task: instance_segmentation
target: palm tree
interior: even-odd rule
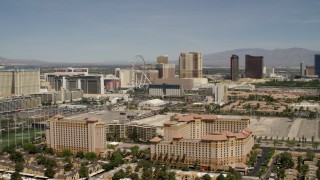
[[[212,164],[211,157],[208,162],[208,170],[211,170],[211,162]]]
[[[161,160],[162,160],[163,153],[161,152],[158,157],[159,162]]]
[[[183,154],[183,156],[181,160],[182,164],[183,163],[185,162],[186,154]]]
[[[168,152],[167,152],[164,157],[164,161],[166,161],[168,158]]]
[[[156,153],[154,154],[152,159],[155,160],[157,159],[157,154]]]
[[[172,162],[174,157],[174,156],[173,152],[170,157],[170,162]]]
[[[180,155],[177,155],[176,160],[176,162],[179,162],[180,159]]]
[[[198,166],[200,162],[199,159],[195,159],[194,162],[194,168],[197,169],[198,169]]]

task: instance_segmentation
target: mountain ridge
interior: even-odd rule
[[[203,55],[203,65],[208,66],[230,66],[230,58],[232,54],[239,55],[239,63],[242,67],[245,63],[245,56],[246,54],[254,56],[264,56],[264,66],[299,66],[301,61],[306,65],[314,65],[314,54],[320,54],[320,51],[311,50],[303,48],[294,47],[292,48],[286,48],[282,49],[278,48],[276,49],[270,50],[259,48],[243,48],[214,53],[206,54]]]
[[[35,60],[19,59],[11,59],[3,57],[0,56],[0,62],[1,64],[10,65],[39,65],[48,63],[48,62],[40,60]]]
[[[320,54],[320,51],[311,50],[297,47],[287,48],[282,49],[278,48],[276,49],[270,50],[259,48],[241,48],[214,53],[203,54],[203,66],[230,67],[230,58],[232,54],[239,55],[239,62],[240,66],[244,66],[245,62],[245,56],[246,54],[254,56],[264,56],[264,66],[275,66],[298,67],[302,61],[306,65],[312,66],[314,63],[314,54]],[[52,62],[40,60],[17,59],[13,59],[5,58],[0,56],[0,63],[7,65],[22,65],[20,66],[29,65],[36,66],[61,65],[59,66],[66,65],[64,66],[71,65],[69,66],[76,65],[126,65],[130,66],[131,61],[108,61],[104,62],[102,61],[86,63],[84,62],[72,62],[68,63],[60,62]],[[154,61],[147,61],[148,64],[156,62]],[[178,60],[174,60],[175,64],[178,64]]]

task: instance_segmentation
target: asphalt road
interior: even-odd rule
[[[267,154],[269,153],[269,149],[265,147],[261,147],[258,149],[262,149],[261,157],[259,158],[257,158],[257,162],[254,167],[254,169],[249,172],[248,175],[249,176],[257,176],[262,166],[262,165],[266,160]]]
[[[267,170],[265,174],[265,176],[266,178],[264,179],[268,179],[270,177],[272,169],[273,169],[275,161],[275,158],[274,158],[270,166]]]

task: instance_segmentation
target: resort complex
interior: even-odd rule
[[[176,159],[184,159],[181,161],[191,167],[198,163],[202,167],[212,170],[224,169],[228,169],[231,164],[244,163],[247,161],[247,154],[249,154],[254,144],[254,137],[252,131],[247,127],[251,121],[247,116],[239,119],[219,118],[215,115],[191,114],[188,115],[176,116],[164,123],[164,137],[163,139],[156,137],[150,140],[152,144],[151,147],[151,157],[156,158],[168,156],[172,156]]]

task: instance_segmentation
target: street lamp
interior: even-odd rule
[[[8,142],[8,149],[10,146],[9,140],[10,132],[10,123],[9,119],[7,119],[8,123],[8,139],[7,144]]]
[[[14,123],[15,137],[15,148],[17,148],[17,141],[16,136],[17,130],[16,123],[17,119],[15,114],[13,118]]]
[[[1,113],[0,120],[0,143],[1,147],[0,150],[1,152],[3,148],[2,147],[2,115]]]
[[[24,144],[24,127],[25,121],[23,121],[21,122],[22,134],[22,144]]]
[[[28,128],[28,140],[30,144],[30,118],[29,115],[27,120]]]

